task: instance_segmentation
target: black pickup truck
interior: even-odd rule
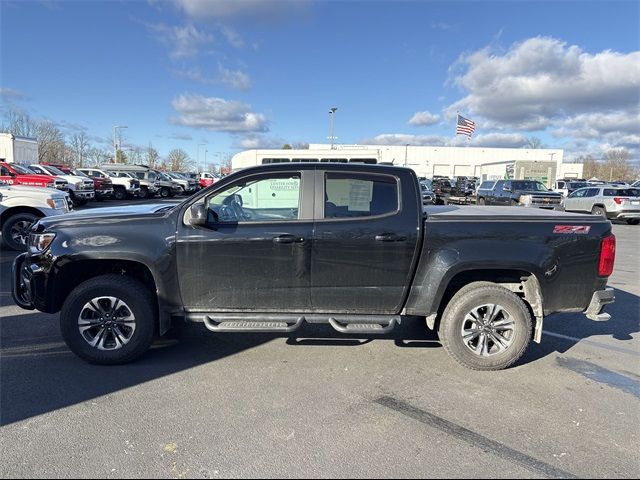
[[[148,205],[93,210],[40,220],[31,229],[28,251],[14,260],[12,293],[15,302],[22,308],[60,314],[61,332],[70,349],[85,360],[105,365],[128,362],[145,353],[157,334],[165,334],[173,322],[184,320],[201,322],[213,332],[292,332],[307,323],[324,323],[345,334],[385,334],[401,322],[422,319],[430,329],[437,329],[442,345],[460,363],[472,369],[497,370],[517,362],[532,339],[541,340],[543,317],[553,312],[584,312],[591,320],[608,320],[602,306],[614,301],[613,291],[605,286],[614,266],[615,244],[610,222],[600,217],[538,210],[489,207],[423,206],[417,177],[410,169],[379,165],[290,163],[249,168],[229,176],[176,206]]]

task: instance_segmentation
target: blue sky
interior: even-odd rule
[[[168,0],[164,1],[1,2],[3,110],[20,108],[35,117],[52,119],[70,133],[83,130],[107,149],[113,125],[128,125],[123,134],[128,144],[142,146],[152,143],[164,155],[172,148],[183,148],[195,159],[199,144],[206,143],[210,161],[249,147],[277,147],[286,142],[326,143],[329,129],[328,108],[337,105],[336,134],[339,143],[379,143],[445,145],[466,144],[466,139],[454,136],[456,110],[479,124],[471,144],[486,146],[522,146],[528,137],[539,137],[545,146],[567,149],[567,156],[591,153],[600,157],[608,148],[625,147],[637,157],[640,141],[638,94],[640,90],[639,2],[467,2],[259,1]]]

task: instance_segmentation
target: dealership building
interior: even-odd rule
[[[460,147],[393,145],[339,145],[321,144],[311,144],[308,149],[277,149],[249,150],[238,153],[232,158],[232,168],[236,170],[250,166],[264,164],[290,162],[325,162],[329,161],[379,163],[387,163],[412,168],[418,176],[431,178],[435,175],[446,176],[452,178],[461,176],[476,177],[485,180],[508,178],[523,179],[536,179],[544,182],[549,186],[558,178],[582,178],[583,165],[578,163],[563,163],[564,150],[560,149],[494,148],[476,147]]]

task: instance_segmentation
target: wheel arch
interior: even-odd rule
[[[3,211],[0,215],[0,226],[4,225],[4,222],[14,215],[22,213],[27,213],[35,215],[40,218],[44,217],[45,215],[42,211],[35,207],[25,206],[16,206],[14,207],[10,207]]]

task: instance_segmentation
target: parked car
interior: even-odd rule
[[[570,179],[560,179],[555,181],[555,186],[554,191],[562,194],[565,198],[574,191],[583,188],[588,187],[589,185],[586,180]]]
[[[97,179],[102,180],[107,179],[111,182],[113,189],[113,198],[116,200],[124,200],[127,198],[137,197],[140,191],[140,181],[127,174],[121,176],[116,174],[112,176],[100,169],[94,168],[80,168],[77,170],[95,180]]]
[[[57,168],[50,165],[34,164],[29,166],[30,169],[39,174],[62,178],[68,182],[69,188],[69,194],[74,205],[83,205],[95,197],[94,184],[92,180],[86,177],[82,177],[67,174]]]
[[[385,334],[399,324],[421,318],[429,328],[437,328],[442,345],[455,360],[472,369],[493,370],[509,367],[523,355],[535,331],[534,341],[541,341],[543,316],[560,311],[583,311],[590,320],[608,320],[602,306],[614,301],[613,290],[605,288],[614,264],[615,242],[610,221],[600,217],[536,210],[525,216],[514,208],[423,207],[417,178],[411,169],[377,165],[324,163],[265,165],[243,169],[178,205],[139,205],[93,210],[40,220],[31,230],[29,254],[18,255],[13,265],[12,296],[20,307],[60,314],[61,334],[70,349],[85,360],[103,365],[134,361],[149,348],[157,331],[162,336],[177,319],[201,322],[212,332],[292,332],[305,323],[326,323],[341,333]]]
[[[4,182],[0,182],[0,227],[2,234],[2,241],[8,247],[15,250],[26,250],[29,233],[32,224],[40,218],[60,215],[68,212],[70,207],[65,193],[55,189],[17,185],[10,185]]]
[[[640,221],[640,189],[629,187],[618,187],[607,185],[599,186],[583,188],[574,192],[568,196],[564,203],[564,209],[568,212],[576,212],[589,213],[610,219],[625,220],[628,224],[637,225]]]
[[[191,195],[197,191],[199,186],[197,180],[190,178],[179,172],[166,172],[170,177],[182,187],[182,191],[181,194]]]
[[[80,169],[76,169],[64,164],[57,164],[45,163],[42,165],[48,165],[56,168],[68,175],[74,175],[83,178],[88,178],[92,180],[94,189],[95,197],[96,200],[100,201],[111,198],[114,192],[112,180],[108,176],[102,177],[93,177],[87,174]]]
[[[422,203],[425,205],[431,205],[435,204],[435,202],[436,198],[434,193],[429,188],[427,183],[421,180],[420,185],[421,192],[422,198]]]
[[[631,187],[638,188],[640,188],[640,180],[639,180],[635,181],[635,182],[631,184]]]
[[[104,164],[100,168],[105,171],[111,176],[124,176],[138,179],[140,186],[138,197],[141,199],[153,198],[156,194],[159,194],[164,185],[166,196],[170,195],[171,187],[160,181],[156,173],[145,167],[135,165],[119,164]]]
[[[212,173],[204,172],[200,174],[199,175],[199,183],[202,188],[206,188],[210,186],[214,183],[219,180],[219,177]]]
[[[556,192],[551,191],[539,181],[529,180],[498,180],[494,182],[483,182],[477,192],[477,205],[516,206],[533,207],[547,209],[555,209],[561,206],[563,196]]]
[[[184,193],[183,186],[165,172],[163,172],[156,170],[152,170],[157,176],[161,186],[160,192],[159,193],[161,197],[172,197],[176,195],[180,195]]]
[[[35,173],[34,171],[24,166],[12,163],[0,162],[0,180],[10,185],[18,185],[54,188],[65,192],[69,191],[68,182],[64,179]]]

